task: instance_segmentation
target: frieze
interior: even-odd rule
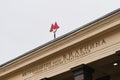
[[[51,69],[64,64],[67,63],[68,63],[75,60],[76,59],[81,58],[79,57],[83,57],[92,53],[92,50],[105,44],[106,44],[106,41],[103,39],[96,41],[90,43],[90,42],[86,44],[81,44],[79,47],[75,48],[72,50],[65,52],[65,54],[63,54],[59,56],[58,56],[55,58],[40,64],[39,64],[36,66],[26,69],[22,74],[23,77],[27,77],[27,75],[32,75],[32,76],[37,73],[40,72],[38,73],[43,72],[44,72]]]

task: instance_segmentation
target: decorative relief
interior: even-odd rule
[[[38,73],[43,72],[44,72],[51,69],[56,67],[60,65],[62,65],[66,63],[68,63],[78,58],[85,56],[89,54],[91,54],[92,50],[105,44],[106,44],[106,42],[103,38],[102,40],[97,41],[86,44],[81,45],[83,44],[81,44],[79,47],[72,49],[74,50],[68,51],[66,51],[68,52],[55,58],[51,60],[47,61],[42,64],[37,64],[39,65],[30,68],[26,70],[22,73],[23,77],[27,77],[27,75],[32,75],[32,76],[37,73],[40,72]]]

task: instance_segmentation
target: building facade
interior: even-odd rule
[[[120,29],[120,9],[118,9],[106,15],[101,18],[81,27],[67,34],[53,40],[28,52],[23,55],[0,66],[0,80],[120,80]]]

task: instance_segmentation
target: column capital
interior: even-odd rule
[[[39,79],[42,80],[52,80],[49,78],[41,78],[43,79]]]
[[[86,72],[93,73],[94,71],[94,69],[84,64],[77,66],[73,68],[71,68],[71,71],[74,73],[79,72],[83,73]]]
[[[74,79],[77,80],[92,80],[92,74],[94,71],[95,70],[90,67],[84,64],[81,65],[77,66],[73,68],[71,68],[72,73],[73,71]]]
[[[116,51],[115,55],[116,53],[119,57],[120,55],[120,50],[119,50],[117,51]]]

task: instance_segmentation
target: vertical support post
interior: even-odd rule
[[[72,71],[74,76],[74,80],[92,80],[92,73],[95,71],[93,69],[89,67],[84,64],[81,65],[73,68],[71,68],[71,72]]]
[[[104,76],[102,77],[101,77],[95,80],[111,80],[110,77],[111,76]]]
[[[52,80],[49,78],[41,78],[43,79],[39,79],[42,80]]]
[[[120,50],[116,51],[116,53],[119,57],[120,55]]]

